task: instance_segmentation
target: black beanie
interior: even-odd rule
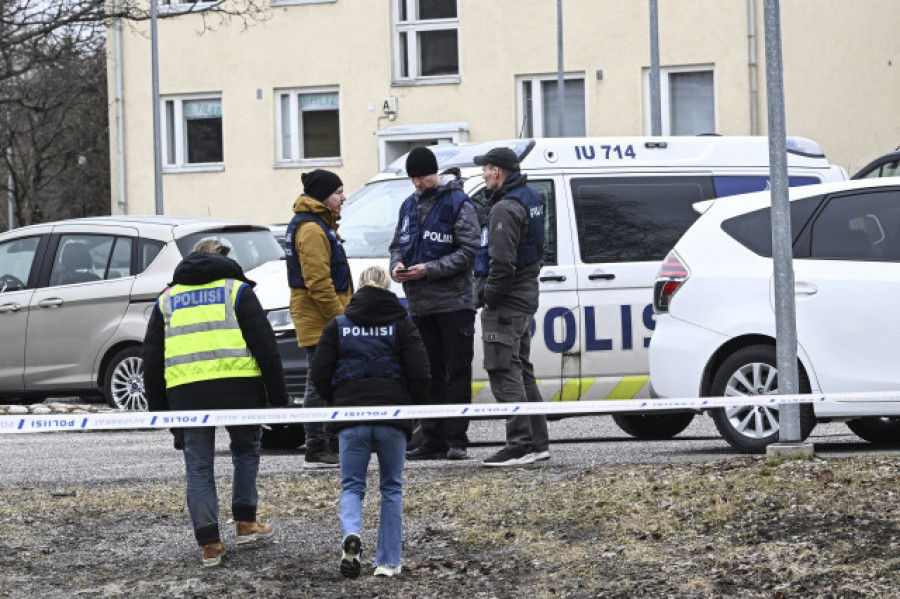
[[[416,147],[408,155],[406,162],[406,170],[409,177],[419,177],[436,174],[438,170],[437,160],[433,152],[426,147]]]
[[[304,187],[303,194],[320,201],[324,201],[343,185],[341,179],[335,174],[329,171],[322,169],[315,169],[315,170],[302,174],[301,179]]]

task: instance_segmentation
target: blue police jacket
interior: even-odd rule
[[[405,383],[402,364],[397,349],[397,323],[372,326],[358,326],[344,314],[336,318],[338,333],[339,360],[336,365],[332,381],[333,388],[350,381],[366,378],[389,378]]]
[[[442,193],[442,197],[438,198],[420,225],[417,204],[417,197],[415,193],[405,200],[400,211],[401,226],[398,241],[405,266],[409,266],[435,260],[454,251],[457,247],[453,229],[463,202],[470,201],[469,197],[459,189],[452,189]]]
[[[343,246],[334,229],[328,226],[324,221],[312,214],[305,212],[295,214],[288,227],[285,235],[284,242],[286,256],[288,283],[291,288],[300,289],[306,288],[299,259],[295,254],[295,239],[297,230],[301,222],[313,222],[319,225],[325,233],[330,245],[330,258],[331,276],[336,292],[346,291],[350,286],[350,269]]]
[[[526,236],[517,249],[516,267],[520,268],[536,262],[543,258],[544,235],[544,200],[526,184],[520,174],[509,178],[502,188],[496,192],[500,197],[493,201],[493,205],[501,199],[514,199],[524,206],[528,219],[527,231]],[[482,221],[481,246],[475,257],[474,273],[475,277],[488,277],[490,261],[488,246],[489,242],[489,228],[490,210]]]

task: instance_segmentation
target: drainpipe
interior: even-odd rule
[[[113,31],[115,54],[115,65],[116,115],[117,139],[116,156],[118,167],[118,200],[117,205],[119,214],[127,214],[126,182],[125,175],[124,123],[123,109],[122,52],[121,47],[122,43],[121,22],[113,25]],[[120,0],[114,0],[114,12],[118,13]]]
[[[750,123],[749,135],[759,135],[759,130],[758,81],[757,62],[756,26],[755,22],[756,4],[756,0],[747,0],[748,22],[748,63]]]

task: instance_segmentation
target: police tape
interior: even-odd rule
[[[214,426],[232,426],[258,424],[291,424],[358,421],[380,421],[463,417],[468,418],[495,418],[522,415],[586,415],[643,414],[657,412],[701,411],[734,406],[768,406],[774,408],[784,404],[817,404],[826,402],[853,403],[871,402],[879,404],[877,409],[865,415],[900,416],[900,392],[879,392],[818,395],[807,394],[739,397],[732,398],[720,397],[669,399],[643,399],[591,401],[464,404],[329,408],[265,408],[261,409],[149,412],[52,413],[0,415],[0,434],[88,430],[157,429]]]

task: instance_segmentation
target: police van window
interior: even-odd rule
[[[604,263],[654,261],[662,260],[689,226],[700,216],[692,207],[693,203],[715,197],[712,178],[708,176],[661,176],[657,177],[638,177],[576,178],[571,181],[581,258],[584,263]]]
[[[875,261],[900,261],[900,191],[888,190],[842,196],[829,199],[810,227],[810,258],[821,259]]]
[[[772,251],[771,208],[764,208],[724,220],[720,228],[730,236],[756,254],[766,257],[772,257]],[[803,249],[809,245],[803,242],[800,233],[822,200],[821,196],[794,201],[790,203],[792,237],[794,244],[793,254],[796,259],[808,256],[808,249]]]
[[[557,266],[556,218],[554,185],[552,180],[533,180],[529,177],[528,184],[544,201],[545,207],[545,226],[543,262],[544,266]],[[487,189],[483,187],[469,197],[475,202],[479,223],[483,223],[489,211],[489,202]]]

